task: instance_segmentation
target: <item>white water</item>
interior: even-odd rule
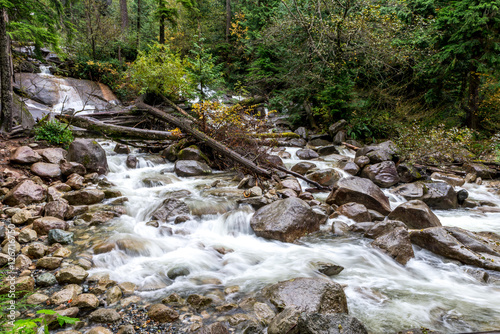
[[[390,333],[422,326],[450,333],[500,329],[500,286],[478,282],[465,272],[466,267],[443,259],[425,250],[415,248],[416,257],[403,266],[369,246],[371,240],[351,237],[332,237],[326,232],[321,236],[303,238],[301,244],[291,244],[257,238],[248,225],[254,210],[246,206],[222,214],[197,217],[178,225],[164,224],[157,229],[146,225],[152,212],[162,201],[166,193],[176,190],[186,189],[192,192],[189,203],[200,202],[218,205],[222,199],[202,196],[203,186],[211,184],[215,178],[177,178],[172,172],[173,164],[154,165],[140,158],[140,168],[130,170],[125,165],[126,155],[117,155],[112,152],[113,145],[105,143],[110,171],[108,178],[129,200],[126,204],[128,213],[113,222],[116,228],[109,239],[116,240],[128,238],[140,241],[143,247],[138,253],[126,253],[120,250],[94,256],[95,272],[109,273],[112,279],[122,282],[129,281],[138,285],[145,297],[160,299],[174,292],[182,293],[203,292],[235,285],[241,286],[241,293],[227,297],[231,301],[238,301],[239,297],[259,291],[265,285],[292,278],[321,276],[310,263],[317,261],[334,262],[346,268],[332,280],[345,285],[350,313],[360,319],[372,333]],[[475,230],[489,230],[500,232],[499,214],[478,215],[473,209],[437,213],[444,225],[462,226]],[[486,198],[500,207],[500,199],[489,192],[485,186],[467,186],[470,196],[477,199]],[[171,184],[150,188],[144,188],[141,180],[161,173],[172,178]],[[169,270],[177,267],[189,268],[190,274],[172,281],[166,276]],[[391,205],[395,207],[404,200],[391,196]],[[222,248],[233,251],[222,254],[215,250]],[[289,163],[298,161],[293,153]],[[166,230],[166,225],[173,230],[171,236]],[[296,149],[287,149],[290,153]]]

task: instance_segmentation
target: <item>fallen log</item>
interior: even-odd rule
[[[89,118],[81,116],[60,115],[56,115],[56,118],[67,123],[78,127],[87,129],[88,130],[112,139],[115,138],[122,139],[123,137],[147,140],[175,140],[183,137],[170,132],[147,130],[108,124]]]
[[[226,146],[211,138],[202,132],[194,128],[186,121],[166,113],[159,109],[151,106],[143,102],[142,98],[139,98],[136,102],[136,106],[141,109],[145,109],[153,116],[174,125],[187,134],[189,134],[197,140],[202,142],[224,156],[234,161],[259,175],[269,177],[273,174],[270,171],[259,166],[253,162],[243,157]]]
[[[301,137],[297,134],[292,132],[284,132],[282,133],[260,133],[250,134],[251,137],[260,138],[299,138]]]
[[[442,169],[425,165],[415,164],[414,163],[414,167],[421,169],[426,169],[427,171],[434,172],[449,174],[452,174],[462,176],[464,176],[468,173],[464,171],[446,170]]]
[[[360,148],[351,144],[344,142],[341,143],[348,148],[353,150],[356,151],[360,149]]]
[[[316,182],[311,180],[300,174],[292,171],[280,166],[275,165],[274,168],[278,170],[294,176],[303,180],[314,186],[318,189],[324,191],[330,191],[333,189],[330,187],[324,186]]]

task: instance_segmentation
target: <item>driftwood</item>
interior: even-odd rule
[[[195,121],[195,118],[190,115],[184,110],[178,106],[166,97],[164,95],[160,95],[164,102],[168,103],[172,108],[183,115],[187,118],[192,121]]]
[[[353,150],[356,151],[360,149],[360,148],[351,144],[344,142],[341,143],[348,148]]]
[[[146,104],[140,98],[136,102],[136,106],[141,109],[145,109],[153,116],[164,121],[176,126],[177,127],[187,134],[189,134],[197,140],[204,143],[222,155],[238,163],[259,175],[270,177],[272,173],[268,170],[259,166],[253,162],[243,157],[226,146],[211,138],[202,132],[194,128],[186,121],[166,113],[161,110]]]
[[[321,190],[330,191],[333,189],[330,187],[324,186],[314,181],[308,179],[304,176],[298,173],[292,171],[280,166],[276,166],[276,165],[272,168],[274,168],[285,173],[292,175],[305,181],[314,186],[318,189]]]
[[[462,176],[465,176],[467,173],[464,171],[446,170],[438,168],[425,165],[415,164],[414,163],[414,167],[421,169],[425,169],[432,172],[436,172],[440,173],[451,174]]]
[[[159,131],[138,129],[129,127],[107,124],[97,120],[81,116],[57,115],[56,118],[67,123],[74,125],[105,136],[109,138],[121,138],[123,137],[147,140],[173,140],[178,139],[181,137],[170,132]]]

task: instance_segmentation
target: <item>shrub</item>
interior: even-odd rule
[[[62,123],[56,120],[48,121],[43,123],[35,129],[35,140],[46,140],[49,144],[56,145],[61,145],[67,147],[74,139],[72,132],[68,125]]]

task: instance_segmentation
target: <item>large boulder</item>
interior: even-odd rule
[[[378,163],[372,165],[368,165],[362,170],[361,175],[363,177],[368,178],[373,181],[377,185],[383,188],[387,188],[397,184],[400,180],[394,161],[386,161]]]
[[[90,205],[99,203],[106,197],[103,191],[96,189],[82,189],[84,190],[72,191],[64,194],[63,197],[71,205]]]
[[[108,170],[108,167],[105,150],[94,140],[90,139],[77,139],[70,144],[67,159],[70,161],[79,163],[83,165],[86,169],[88,173],[92,173],[96,172],[100,174],[106,174]]]
[[[31,148],[28,146],[22,146],[18,148],[17,149],[12,155],[10,159],[11,162],[21,164],[28,164],[37,162],[42,160],[42,157],[36,152]]]
[[[314,159],[319,157],[318,153],[310,149],[300,149],[296,152],[296,156],[300,159],[305,160],[309,160]]]
[[[51,217],[47,216],[48,217],[42,217],[34,220],[33,225],[33,230],[37,232],[38,235],[47,235],[50,230],[55,229],[67,230],[68,226],[68,224],[63,220],[55,217]]]
[[[403,222],[392,220],[386,220],[376,223],[372,224],[374,225],[368,227],[368,228],[364,233],[364,237],[375,239],[381,236],[389,233],[398,228],[403,228],[407,229],[407,227]]]
[[[30,169],[35,174],[41,177],[54,178],[60,177],[61,175],[61,170],[58,164],[51,163],[37,162],[32,165]]]
[[[256,235],[261,237],[278,240],[286,242],[292,242],[297,239],[308,233],[314,232],[319,230],[320,221],[318,216],[307,203],[300,199],[292,197],[283,200],[279,200],[263,207],[256,211],[251,219],[250,224]]]
[[[454,227],[432,227],[421,230],[415,230],[411,231],[410,236],[412,243],[444,257],[456,260],[468,265],[472,265],[487,269],[500,271],[500,247],[494,246],[495,242],[487,238],[460,228]]]
[[[347,203],[342,205],[338,207],[337,211],[338,213],[347,217],[355,221],[356,222],[367,222],[371,221],[371,216],[368,210],[364,205],[358,203],[350,202],[352,203]]]
[[[299,318],[297,324],[297,331],[301,334],[368,334],[368,332],[361,322],[356,318],[343,313],[335,314],[305,313],[302,313]]]
[[[411,200],[400,205],[389,214],[388,218],[392,220],[396,220],[405,223],[408,228],[413,229],[421,229],[431,227],[441,226],[440,220],[431,210],[425,203],[419,200]]]
[[[465,181],[465,179],[459,176],[452,174],[442,173],[438,172],[434,172],[431,176],[431,179],[436,180],[443,181],[447,183],[452,186],[456,186],[460,187],[464,185]]]
[[[344,129],[347,124],[347,121],[343,119],[342,119],[329,126],[329,133],[332,138],[334,138],[338,132]]]
[[[325,203],[332,205],[332,204],[341,205],[352,202],[363,204],[368,209],[374,210],[385,215],[391,212],[389,201],[387,197],[371,180],[353,176],[351,176],[340,180],[335,184],[332,191],[328,197]]]
[[[313,163],[305,161],[301,161],[293,166],[291,169],[294,172],[298,173],[302,175],[306,174],[308,171],[316,167],[317,166]]]
[[[324,314],[343,313],[348,313],[348,308],[345,294],[341,285],[328,279],[318,278],[297,278],[277,283],[265,288],[263,294],[268,300],[280,310],[290,307],[296,306],[304,312],[315,312]]]
[[[454,209],[458,207],[457,194],[453,187],[446,183],[442,182],[427,182],[425,183],[421,181],[402,185],[390,190],[394,194],[403,197],[408,200],[420,200],[426,203],[430,208],[439,210]]]
[[[178,160],[175,164],[174,170],[177,175],[182,177],[197,176],[211,174],[212,172],[211,168],[205,163],[200,161],[192,160]]]
[[[382,235],[376,238],[372,243],[372,245],[380,249],[401,264],[404,265],[412,258],[414,257],[414,254],[408,231],[405,228],[399,227],[390,232]]]
[[[374,164],[386,161],[392,160],[397,151],[396,145],[391,141],[387,141],[376,145],[372,145],[363,147],[359,149],[356,153],[356,157],[366,156],[370,159],[370,163]]]
[[[490,179],[494,177],[495,177],[496,171],[496,170],[490,168],[482,164],[478,163],[468,163],[464,164],[464,167],[468,173],[474,174],[478,177],[482,178],[483,179]]]
[[[189,215],[190,211],[186,203],[180,200],[173,198],[168,198],[163,201],[160,207],[153,212],[152,217],[153,220],[157,220],[163,222],[167,222],[168,220],[172,220],[176,217],[180,215]]]
[[[29,204],[43,202],[46,198],[46,192],[45,188],[28,179],[22,181],[7,193],[3,199],[3,203],[7,205],[14,206],[22,204],[29,205]]]
[[[180,160],[194,160],[204,162],[209,162],[209,160],[207,156],[201,152],[201,151],[197,146],[193,145],[179,151],[177,158]]]
[[[309,172],[305,175],[309,180],[314,181],[322,185],[327,186],[331,186],[341,178],[341,176],[339,172],[332,168],[325,168],[327,169],[313,170]]]
[[[400,163],[397,167],[397,171],[401,182],[408,183],[413,182],[417,180],[422,179],[422,175],[413,165],[406,163]]]
[[[62,162],[66,157],[68,152],[65,150],[61,148],[48,148],[40,150],[37,151],[42,157],[45,162],[54,164],[58,164]]]

